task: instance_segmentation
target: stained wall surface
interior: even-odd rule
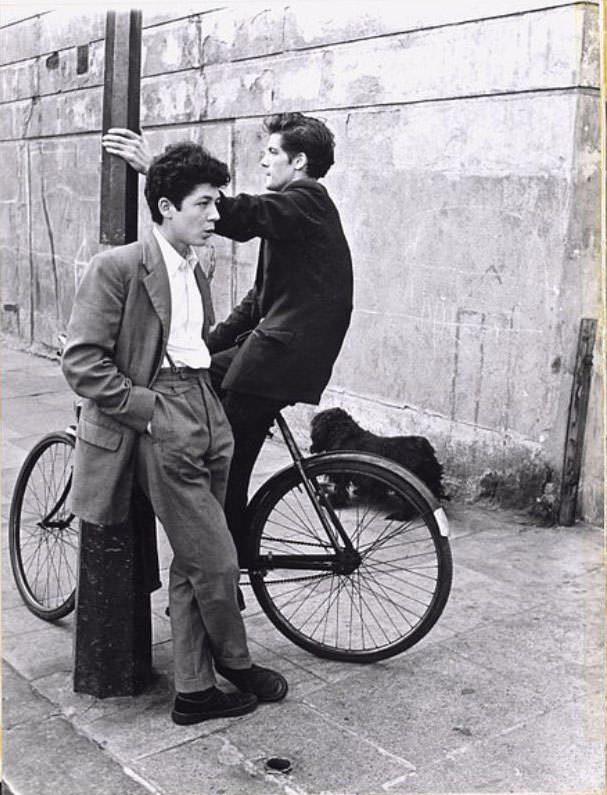
[[[296,1],[288,3],[205,4],[144,16],[140,121],[154,150],[182,137],[200,141],[232,166],[234,192],[263,189],[258,166],[262,116],[274,111],[298,110],[323,116],[337,137],[336,164],[324,180],[339,209],[354,257],[355,310],[350,330],[321,406],[342,405],[367,427],[386,434],[425,433],[436,446],[453,491],[526,505],[550,498],[559,482],[580,319],[600,316],[600,164],[598,3],[528,0],[451,0],[369,3]],[[30,343],[53,345],[55,332],[65,329],[78,277],[99,246],[100,148],[105,12],[82,15],[51,12],[24,19],[1,19],[0,124],[3,329]],[[223,316],[253,281],[257,246],[215,239],[200,255],[206,267],[215,267],[213,286],[218,316]],[[596,346],[579,504],[585,518],[602,522],[602,351]],[[300,406],[289,415],[301,435],[314,408]],[[141,201],[140,227],[147,225],[147,212]]]

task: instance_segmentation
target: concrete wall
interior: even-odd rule
[[[337,138],[336,164],[325,180],[340,209],[355,264],[355,311],[350,332],[321,406],[343,405],[368,427],[386,433],[425,433],[437,447],[453,490],[467,496],[482,495],[511,504],[549,503],[560,473],[579,321],[599,314],[600,180],[598,3],[553,1],[548,8],[537,0],[447,0],[370,3],[295,1],[290,3],[207,4],[144,17],[141,121],[154,148],[184,137],[201,141],[232,166],[234,190],[259,191],[260,118],[272,111],[299,109],[326,117]],[[83,16],[51,13],[5,23],[2,32],[0,156],[4,165],[1,192],[3,329],[36,343],[52,343],[54,332],[65,327],[78,274],[98,247],[98,213],[104,13]],[[213,293],[221,316],[252,283],[257,246],[216,240],[201,253],[206,265],[217,265]],[[596,353],[580,503],[583,516],[601,522],[603,488],[601,395],[602,357]],[[300,406],[289,415],[302,434],[313,409]],[[77,74],[78,47],[88,46],[86,73]]]

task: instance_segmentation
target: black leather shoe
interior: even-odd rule
[[[171,715],[173,721],[180,725],[189,725],[216,718],[237,716],[253,711],[257,707],[258,699],[253,693],[238,692],[226,693],[215,687],[195,694],[177,693]]]
[[[238,670],[224,667],[216,663],[215,668],[219,674],[244,692],[254,694],[260,702],[274,702],[282,700],[287,695],[288,687],[286,679],[280,674],[270,669],[253,664],[250,668]]]

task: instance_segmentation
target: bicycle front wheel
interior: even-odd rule
[[[445,515],[421,483],[410,473],[382,458],[343,452],[305,461],[306,473],[325,501],[324,512],[333,527],[339,523],[355,551],[345,559],[339,559],[295,467],[289,468],[270,481],[265,491],[256,495],[251,514],[251,531],[258,562],[249,570],[251,584],[262,609],[280,632],[299,646],[321,657],[342,661],[367,663],[389,658],[416,644],[434,625],[447,603],[452,577],[452,561],[449,541],[437,519]]]
[[[74,610],[79,538],[78,523],[69,506],[69,493],[71,486],[74,447],[75,443],[72,434],[62,431],[48,434],[39,441],[29,453],[18,475],[10,507],[9,528],[9,545],[11,565],[16,586],[28,609],[41,619],[52,621],[64,617]]]

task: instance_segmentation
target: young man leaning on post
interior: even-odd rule
[[[210,355],[206,342],[213,314],[208,283],[191,247],[203,244],[218,222],[219,189],[229,182],[228,168],[195,143],[181,143],[168,147],[149,167],[145,192],[154,223],[153,231],[137,242],[100,253],[89,264],[75,298],[62,365],[65,376],[74,391],[84,399],[78,427],[72,492],[74,513],[93,524],[116,524],[126,520],[133,484],[137,480],[166,531],[174,556],[170,569],[169,600],[173,642],[176,696],[171,718],[178,724],[191,724],[211,718],[244,714],[255,709],[258,701],[280,701],[287,693],[287,683],[280,674],[251,663],[243,622],[237,602],[238,560],[222,507],[234,441],[228,420],[209,379]],[[215,670],[238,687],[237,692],[227,693],[216,687]]]
[[[247,495],[252,469],[272,421],[284,406],[298,402],[317,404],[326,385],[348,328],[352,309],[352,262],[338,211],[320,180],[334,163],[334,136],[322,120],[298,113],[283,113],[267,118],[264,127],[268,137],[260,165],[264,172],[267,193],[256,195],[221,196],[218,207],[221,216],[215,227],[216,233],[238,241],[261,238],[255,283],[225,321],[214,327],[209,339],[212,377],[231,424],[235,442],[225,506],[229,527],[236,541],[241,564],[246,565],[248,532],[245,519]],[[112,129],[102,140],[107,152],[121,156],[138,171],[145,173],[150,156],[142,136],[128,130]]]

